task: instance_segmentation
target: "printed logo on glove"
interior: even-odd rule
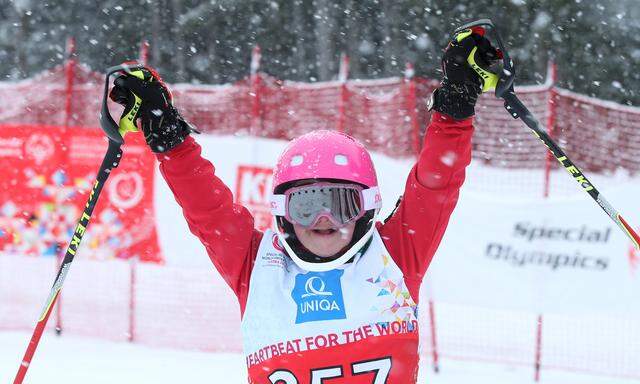
[[[447,47],[442,59],[442,68],[444,75],[441,85],[433,94],[433,109],[459,120],[473,116],[475,112],[475,104],[480,93],[495,89],[498,79],[500,60],[502,56],[501,52],[493,47],[488,39],[484,35],[484,28],[474,27],[457,33]]]
[[[137,131],[140,126],[146,141],[154,153],[160,153],[168,151],[184,141],[191,132],[200,133],[184,120],[172,104],[172,95],[156,71],[150,68],[144,68],[120,74],[114,81],[114,86],[109,96],[114,101],[125,107],[119,122],[120,132]]]

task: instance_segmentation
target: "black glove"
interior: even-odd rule
[[[182,143],[191,132],[200,133],[184,120],[173,105],[171,93],[156,72],[148,67],[121,74],[115,79],[113,88],[110,94],[111,99],[125,107],[120,119],[120,126],[122,130],[127,131],[137,130],[136,125],[138,118],[146,141],[154,153],[161,153],[167,151]]]
[[[484,29],[480,27],[475,27],[457,33],[447,47],[442,58],[442,66],[444,77],[439,88],[434,91],[431,108],[459,120],[471,117],[475,114],[475,106],[478,96],[482,93],[495,88],[498,78],[496,65],[500,64],[501,52],[495,49],[484,35]]]

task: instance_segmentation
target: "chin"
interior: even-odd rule
[[[319,254],[315,252],[312,251],[313,254],[320,258],[330,258],[336,256],[336,254],[339,252],[335,252],[330,254],[322,253],[324,254]]]
[[[342,248],[336,249],[327,249],[330,247],[322,247],[321,245],[317,245],[319,246],[313,247],[317,249],[316,250],[310,249],[311,252],[320,257],[331,257],[336,255]],[[335,245],[334,244],[331,248],[335,247]]]
[[[338,237],[334,238],[333,237],[329,238],[315,239],[312,240],[313,246],[307,248],[310,250],[310,251],[320,257],[331,257],[338,253],[342,249],[348,244],[337,246],[338,242],[341,240],[338,235]]]

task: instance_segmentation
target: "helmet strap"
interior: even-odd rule
[[[294,251],[294,248],[300,248],[293,245],[300,240],[293,238],[291,234],[287,234],[282,231],[283,228],[278,221],[278,217],[274,216],[275,231],[279,239],[287,253],[296,264],[301,268],[308,271],[321,272],[334,269],[346,263],[353,258],[361,256],[367,249],[371,239],[375,226],[375,219],[378,213],[376,209],[373,214],[373,218],[369,213],[362,217],[359,221],[363,220],[365,227],[369,222],[370,224],[358,240],[351,244],[347,251],[335,258],[330,258],[326,261],[316,262],[310,261],[308,256],[303,255],[304,250]],[[354,237],[357,236],[360,231],[356,228],[354,232]],[[356,227],[361,226],[359,222]]]

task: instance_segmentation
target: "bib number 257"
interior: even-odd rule
[[[372,384],[386,384],[391,368],[391,357],[385,357],[380,359],[361,361],[350,364],[351,376],[373,373],[374,373]],[[325,379],[331,379],[344,377],[343,366],[333,366],[315,369],[312,369],[310,373],[311,377],[311,384],[323,384]],[[269,376],[270,384],[299,384],[299,381],[291,371],[283,369],[279,369],[272,372]]]

